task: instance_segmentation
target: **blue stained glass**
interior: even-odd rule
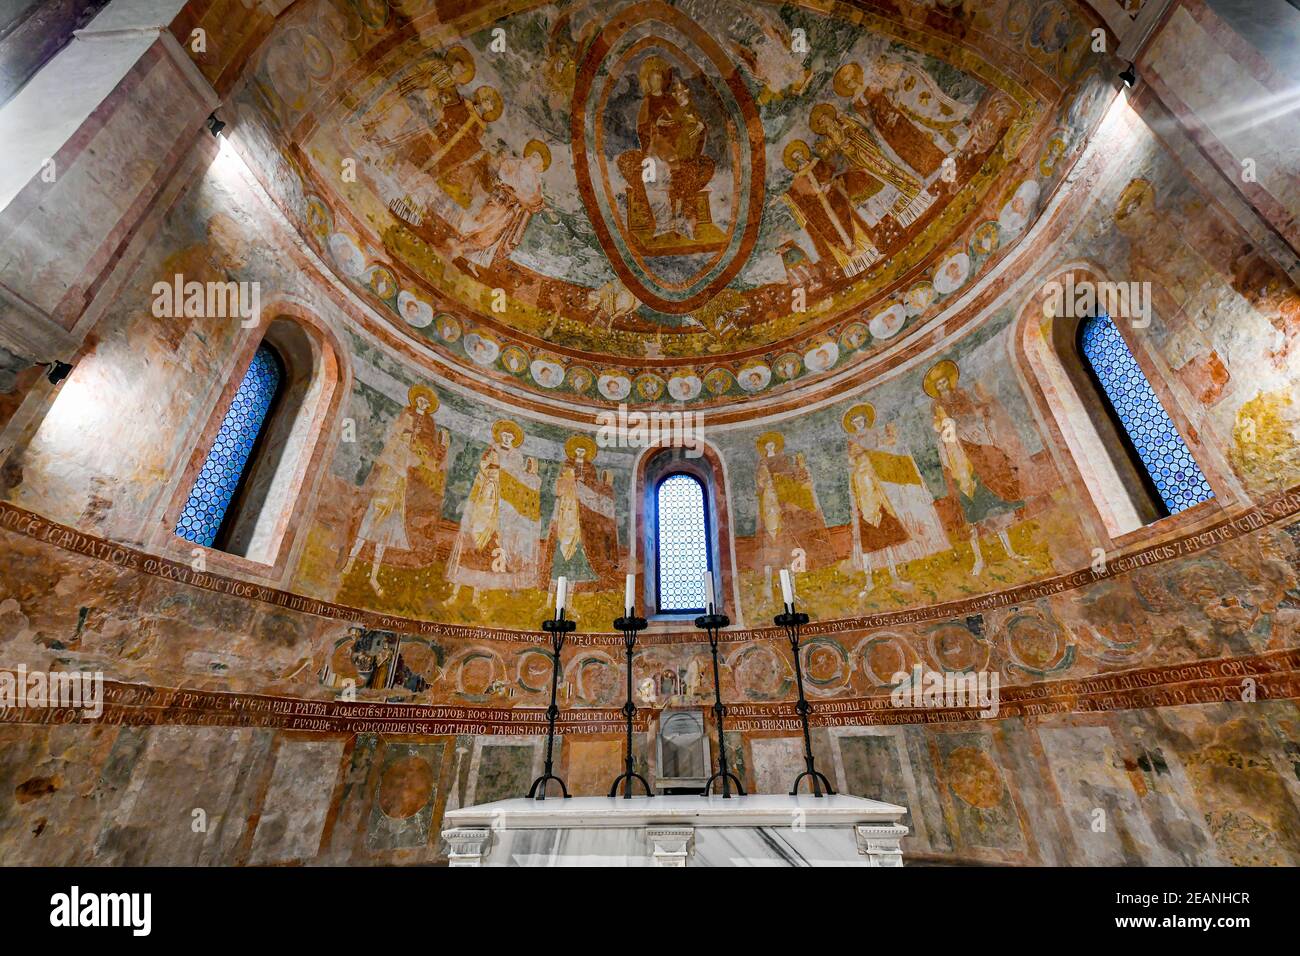
[[[225,415],[217,436],[195,481],[174,532],[185,539],[207,547],[213,546],[238,487],[281,381],[280,362],[271,348],[263,344],[257,351]]]
[[[675,474],[664,479],[657,488],[658,607],[661,612],[704,610],[705,594],[702,574],[710,567],[704,491],[700,480],[685,474]]]
[[[1169,513],[1174,514],[1215,497],[1203,473],[1111,318],[1104,314],[1084,320],[1080,332],[1080,350],[1100,384],[1116,417],[1122,426]]]

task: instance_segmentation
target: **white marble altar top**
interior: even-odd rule
[[[491,827],[495,829],[626,828],[650,826],[737,827],[788,826],[797,813],[803,826],[837,826],[898,821],[908,812],[904,807],[855,796],[839,794],[818,798],[801,792],[798,796],[767,794],[725,797],[719,796],[668,795],[623,797],[548,797],[544,800],[517,798],[453,810],[444,815],[443,827]]]

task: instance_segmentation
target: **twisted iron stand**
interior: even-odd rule
[[[627,694],[626,701],[622,709],[626,720],[625,772],[614,779],[609,796],[616,797],[620,782],[626,780],[623,797],[627,799],[631,799],[633,781],[639,781],[645,789],[647,796],[654,796],[646,779],[634,771],[632,747],[633,722],[636,711],[633,701],[633,686],[632,682],[633,656],[637,633],[647,628],[648,624],[645,618],[629,615],[615,620],[612,625],[623,634],[626,657],[626,678]]]
[[[834,791],[827,778],[815,768],[811,746],[808,716],[810,708],[804,692],[800,648],[800,635],[802,626],[808,624],[810,619],[807,614],[795,611],[792,605],[787,604],[785,613],[775,616],[774,623],[784,629],[792,647],[798,691],[798,701],[796,707],[801,722],[805,752],[804,757],[806,769],[796,777],[790,795],[797,795],[800,781],[805,777],[810,777],[813,789],[813,795],[818,798],[823,797],[823,784],[827,794],[834,795]]]
[[[712,653],[713,671],[715,690],[715,703],[713,708],[717,725],[719,770],[706,781],[704,792],[707,797],[715,780],[721,779],[724,798],[731,798],[730,785],[733,780],[739,795],[744,796],[745,792],[740,780],[729,770],[725,746],[723,723],[726,710],[721,700],[718,655],[719,632],[731,623],[727,615],[715,613],[711,605],[709,612],[696,618],[694,624],[698,628],[706,631]]]
[[[558,677],[560,667],[560,656],[567,634],[576,629],[576,623],[565,619],[562,610],[556,619],[547,620],[542,623],[542,630],[550,634],[553,652],[551,701],[546,713],[548,721],[547,743],[543,774],[533,781],[527,797],[544,801],[546,794],[546,784],[548,780],[555,780],[560,786],[564,797],[570,798],[567,787],[562,779],[553,774],[553,747],[555,732],[555,723],[560,711],[557,705]]]

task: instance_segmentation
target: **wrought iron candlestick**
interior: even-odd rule
[[[550,704],[546,712],[548,723],[547,741],[543,774],[533,781],[528,794],[528,798],[545,799],[547,780],[554,780],[560,785],[564,798],[570,798],[567,787],[562,779],[553,774],[553,748],[555,732],[555,723],[559,713],[557,703],[558,679],[560,668],[560,655],[568,633],[576,629],[576,622],[565,619],[562,608],[557,617],[542,623],[542,629],[550,634],[553,653],[552,683]]]
[[[633,701],[633,657],[637,634],[648,626],[646,619],[630,614],[614,620],[614,627],[623,633],[626,661],[626,701],[623,707],[626,723],[625,771],[615,779],[610,791],[610,797],[616,797],[620,782],[626,780],[623,795],[625,799],[631,799],[633,781],[639,781],[645,789],[647,796],[654,796],[646,779],[634,771],[632,740],[633,732],[633,722],[636,711]]]
[[[795,611],[793,605],[785,604],[785,613],[774,617],[774,623],[785,629],[793,654],[798,693],[797,711],[801,722],[805,752],[804,757],[806,769],[797,776],[790,794],[797,795],[800,781],[805,777],[811,778],[814,797],[823,797],[823,785],[827,794],[834,795],[834,791],[826,777],[816,769],[811,744],[808,716],[810,708],[804,692],[800,648],[801,628],[810,621],[807,614]]]
[[[715,780],[721,779],[724,798],[731,798],[731,782],[734,781],[737,792],[743,796],[745,792],[740,780],[730,771],[726,753],[723,723],[726,711],[721,698],[718,656],[719,632],[730,624],[729,616],[716,613],[710,603],[709,612],[696,618],[694,624],[698,628],[706,631],[712,654],[713,670],[715,689],[715,703],[713,708],[717,725],[718,747],[718,771],[709,778],[704,787],[706,797]]]

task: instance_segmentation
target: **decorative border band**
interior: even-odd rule
[[[0,708],[0,723],[141,726],[173,725],[263,728],[328,735],[367,733],[427,736],[454,734],[540,736],[546,732],[546,712],[539,708],[501,708],[316,700],[227,692],[178,689],[105,681],[103,714],[99,719],[88,719],[81,709],[69,707]],[[1007,688],[1001,693],[997,714],[981,714],[978,708],[927,709],[894,707],[888,694],[850,700],[816,702],[811,705],[810,723],[826,727],[964,722],[983,719],[1028,718],[1070,713],[1099,713],[1117,710],[1243,701],[1245,681],[1250,680],[1254,700],[1300,699],[1300,648],[1241,658],[1226,658]],[[727,730],[742,732],[797,732],[800,727],[794,703],[727,705]],[[626,730],[619,709],[569,709],[559,715],[556,731],[562,734],[620,734]],[[645,733],[658,708],[639,708],[633,728]]]
[[[416,636],[539,644],[549,640],[542,632],[417,620],[325,601],[215,573],[195,571],[188,565],[81,532],[0,500],[0,529],[126,569],[223,595],[239,597],[298,612]],[[1073,590],[1136,570],[1204,551],[1300,513],[1300,489],[1300,484],[1240,513],[1174,539],[1150,545],[1110,558],[1101,572],[1085,568],[973,597],[915,608],[856,617],[814,622],[803,629],[807,636],[848,633],[955,618],[1014,605]],[[693,631],[644,633],[640,642],[646,646],[697,643],[700,638]],[[785,639],[782,631],[775,627],[727,630],[726,642]],[[570,637],[571,646],[619,646],[623,638],[615,632],[591,632]]]

